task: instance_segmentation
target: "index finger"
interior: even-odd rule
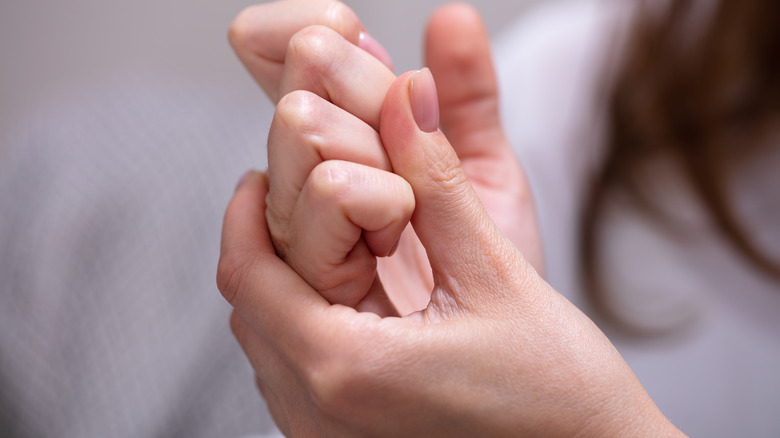
[[[392,63],[388,54],[378,43],[369,36],[356,14],[347,6],[339,1],[329,0],[283,0],[252,6],[244,9],[231,24],[228,36],[232,47],[249,72],[275,103],[280,98],[278,86],[289,40],[299,30],[312,25],[321,25],[331,28],[347,40],[375,56],[392,70]]]

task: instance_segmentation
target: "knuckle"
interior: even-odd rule
[[[360,415],[365,408],[365,400],[374,399],[387,388],[387,385],[393,385],[398,375],[398,357],[390,358],[384,349],[367,348],[368,340],[373,344],[389,342],[387,335],[373,326],[358,324],[346,329],[349,333],[347,338],[360,340],[347,345],[341,345],[337,355],[327,353],[319,360],[310,361],[312,365],[303,370],[304,381],[314,404],[319,409],[334,418],[347,418],[356,414]]]
[[[235,306],[239,292],[244,281],[246,266],[250,261],[244,256],[235,252],[230,253],[222,255],[218,263],[217,274],[217,286],[223,296],[231,305]]]
[[[269,153],[280,154],[291,154],[294,148],[294,155],[309,157],[321,161],[326,150],[333,146],[327,131],[331,128],[327,124],[329,108],[326,101],[312,92],[301,90],[296,90],[284,96],[277,105],[273,123],[271,129],[274,133],[273,137],[282,132],[282,136],[290,140],[280,144],[268,142]]]
[[[324,110],[323,101],[320,97],[313,93],[303,90],[296,90],[285,95],[278,103],[276,109],[276,116],[281,123],[289,130],[300,135],[315,135],[319,132],[320,120],[322,119]]]
[[[309,375],[309,381],[310,385],[309,392],[311,395],[313,404],[320,410],[332,416],[339,417],[343,411],[349,410],[347,399],[344,388],[350,386],[342,374],[331,372],[322,372]]]
[[[359,406],[360,394],[364,389],[363,374],[359,371],[360,365],[342,357],[337,359],[330,359],[306,371],[306,380],[313,404],[321,411],[334,418],[344,418],[350,415],[354,415]]]
[[[344,167],[343,162],[330,160],[319,163],[311,172],[307,183],[311,192],[316,198],[335,203],[340,204],[348,197],[352,189],[352,176],[348,169]]]
[[[289,61],[304,69],[310,74],[325,71],[330,65],[341,38],[335,31],[325,26],[319,25],[312,25],[302,29],[293,35],[289,42],[287,56]]]

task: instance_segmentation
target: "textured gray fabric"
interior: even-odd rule
[[[253,96],[229,96],[220,89],[159,79],[153,80],[116,80],[75,101],[59,102],[16,119],[12,131],[3,133],[0,157],[0,432],[3,437],[235,437],[269,431],[273,425],[255,388],[251,368],[228,330],[229,307],[214,286],[222,214],[238,177],[250,167],[263,167],[265,136],[272,111],[259,91]]]

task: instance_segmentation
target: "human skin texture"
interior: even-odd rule
[[[655,406],[624,361],[596,326],[540,277],[541,256],[531,200],[522,172],[502,134],[497,111],[497,95],[485,32],[474,10],[458,4],[440,9],[430,21],[427,38],[428,69],[395,77],[376,46],[360,49],[362,25],[343,4],[327,1],[285,1],[253,7],[238,16],[230,38],[240,58],[278,107],[269,138],[269,173],[251,173],[238,188],[226,211],[218,275],[219,289],[235,309],[230,323],[255,372],[258,385],[278,426],[288,436],[680,436]],[[371,262],[390,253],[400,237],[395,256],[380,260],[378,279]],[[369,205],[365,211],[354,206],[363,201]]]
[[[378,131],[381,108],[388,88],[394,79],[388,55],[373,40],[366,48],[366,30],[355,14],[342,3],[326,0],[279,1],[253,6],[239,14],[229,32],[230,40],[238,56],[272,101],[280,104],[269,138],[269,166],[270,188],[268,220],[277,248],[284,258],[295,228],[287,225],[293,208],[279,199],[295,200],[306,176],[317,163],[310,159],[293,174],[287,174],[288,168],[275,164],[292,155],[287,149],[289,143],[299,150],[317,151],[320,161],[343,160],[387,170],[388,160],[382,157],[381,140],[354,121],[344,126],[319,120],[324,105],[309,94],[307,102],[299,95],[287,96],[294,91],[306,91],[342,109],[352,116],[340,115],[339,119],[356,118]],[[438,83],[441,127],[456,150],[465,172],[493,220],[539,272],[543,274],[544,266],[534,206],[525,176],[503,132],[498,111],[499,103],[488,38],[480,17],[472,9],[462,6],[441,9],[429,22],[426,39],[427,65]],[[410,227],[401,237],[396,257],[378,260],[380,294],[386,290],[399,312],[405,314],[424,308],[429,300],[432,280],[426,254]],[[353,264],[365,267],[378,261],[365,257],[352,257]],[[334,276],[319,286],[334,288]],[[291,139],[287,142],[275,141],[277,136]],[[300,129],[283,129],[295,124]]]

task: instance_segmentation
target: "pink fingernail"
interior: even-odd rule
[[[359,34],[358,46],[375,57],[388,67],[392,72],[394,69],[392,60],[389,54],[379,42],[374,39],[371,35],[364,31]]]
[[[435,83],[432,74],[428,68],[424,68],[410,76],[409,95],[412,112],[419,129],[427,133],[432,133],[438,131],[439,119],[439,110],[438,97]]]

